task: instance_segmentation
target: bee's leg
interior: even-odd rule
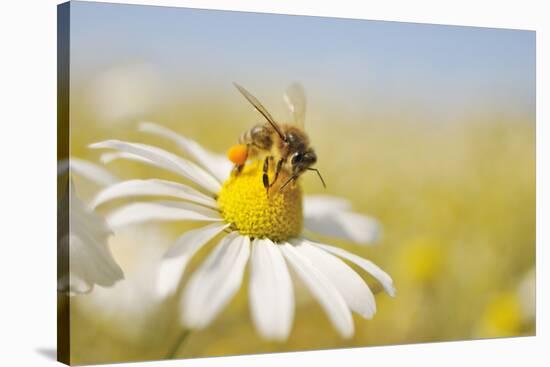
[[[235,176],[240,174],[244,166],[244,164],[236,164],[233,168],[233,172]]]
[[[245,161],[241,163],[236,163],[234,167],[233,168],[233,174],[236,176],[238,176],[241,172],[246,163],[246,159],[245,160]],[[251,145],[250,144],[246,144],[246,158],[251,154],[250,153],[251,149]]]
[[[297,178],[298,177],[294,175],[290,177],[279,189],[280,192],[282,192],[285,187],[290,183],[294,183]]]
[[[280,158],[278,162],[277,162],[274,179],[273,180],[270,185],[270,187],[274,185],[278,178],[280,172],[282,168],[283,164],[285,161],[285,159],[284,158]]]
[[[269,163],[272,158],[271,156],[267,156],[264,161],[263,168],[263,174],[262,178],[263,180],[263,184],[266,189],[266,192],[268,192],[270,186],[269,181],[268,170],[269,172]]]

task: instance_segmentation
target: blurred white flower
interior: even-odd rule
[[[130,123],[136,118],[148,112],[162,100],[162,91],[160,78],[158,73],[152,66],[144,64],[136,64],[132,65],[121,66],[109,69],[98,75],[93,81],[88,93],[88,97],[92,105],[92,109],[97,115],[97,122],[110,125],[113,123]]]
[[[352,262],[378,280],[389,295],[395,295],[391,277],[372,262],[339,248],[312,241],[292,232],[303,227],[312,232],[364,243],[373,240],[378,234],[377,227],[372,219],[350,211],[350,204],[345,200],[323,196],[305,198],[303,218],[301,188],[297,185],[268,198],[261,182],[261,167],[251,164],[238,176],[230,176],[232,164],[225,158],[211,153],[195,142],[157,125],[146,123],[140,125],[141,130],[173,140],[200,165],[156,147],[143,144],[112,140],[91,144],[92,148],[116,150],[103,158],[110,160],[121,158],[135,160],[171,171],[189,180],[199,187],[200,191],[178,182],[154,179],[124,181],[110,186],[99,192],[92,203],[93,208],[116,199],[143,196],[173,197],[173,201],[135,202],[117,209],[106,217],[109,224],[114,228],[152,221],[197,221],[211,223],[183,234],[166,253],[157,280],[157,289],[162,298],[174,294],[190,259],[205,245],[219,235],[224,236],[201,266],[191,277],[183,293],[181,318],[184,325],[190,328],[200,329],[210,324],[240,288],[246,264],[250,265],[250,307],[256,328],[264,338],[284,341],[290,333],[294,316],[294,292],[288,266],[307,287],[323,308],[337,331],[346,338],[355,334],[351,310],[366,318],[371,318],[376,310],[374,295],[362,278],[341,259]],[[265,235],[253,235],[254,231],[267,231]]]
[[[109,237],[109,244],[113,254],[123,269],[125,277],[124,281],[107,288],[99,287],[89,294],[77,300],[80,311],[96,319],[102,319],[110,325],[109,331],[127,339],[140,339],[150,320],[149,316],[155,315],[159,300],[156,296],[155,279],[163,254],[170,243],[169,237],[156,228],[132,228],[117,230],[114,236]]]
[[[58,256],[62,259],[68,257],[68,269],[63,269],[58,276],[58,291],[67,292],[72,295],[88,293],[97,285],[107,287],[111,286],[124,277],[121,269],[114,259],[107,245],[107,239],[112,233],[104,219],[95,213],[80,200],[76,193],[73,182],[70,178],[66,181],[68,185],[59,205],[58,221],[59,225],[58,244]],[[58,165],[58,176],[67,173],[81,175],[100,184],[114,183],[117,179],[104,169],[89,162],[74,158],[68,160],[60,161]]]

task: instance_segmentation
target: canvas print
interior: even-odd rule
[[[239,12],[73,1],[58,6],[58,359],[74,365],[345,348],[535,335],[535,35],[533,31]]]

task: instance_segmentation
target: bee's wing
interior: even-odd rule
[[[283,98],[289,109],[292,115],[291,123],[295,125],[303,130],[304,126],[306,110],[306,102],[307,104],[304,88],[299,82],[295,82],[290,84],[285,93]]]
[[[256,97],[255,97],[243,87],[236,83],[233,83],[239,91],[255,108],[258,112],[264,116],[281,138],[282,140],[286,140],[286,139],[280,127],[271,115],[263,105],[259,101]]]

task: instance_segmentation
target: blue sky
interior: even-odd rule
[[[528,31],[313,17],[293,16],[85,2],[74,2],[71,10],[72,76],[77,80],[109,67],[130,62],[144,62],[155,66],[183,88],[194,89],[197,85],[230,87],[231,81],[238,81],[253,90],[275,88],[278,94],[289,80],[299,80],[310,90],[343,103],[356,104],[366,98],[373,106],[393,106],[403,103],[450,111],[487,106],[521,113],[534,114],[535,92],[535,32]]]

